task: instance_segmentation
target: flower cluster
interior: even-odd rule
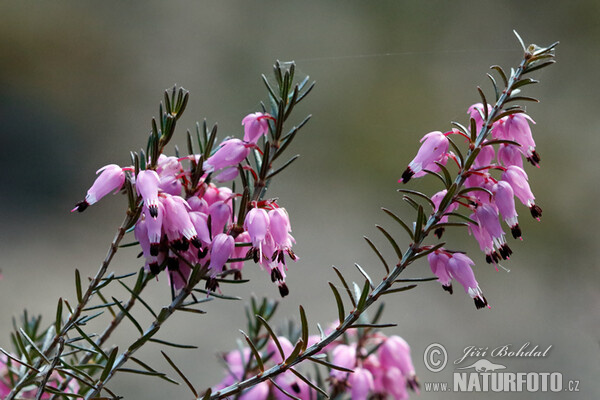
[[[15,372],[22,368],[26,368],[13,361],[8,361],[8,358],[4,355],[0,355],[0,398],[3,399],[11,392],[15,379],[19,375]],[[35,399],[38,391],[38,385],[32,384],[21,391],[19,398],[24,399]],[[55,371],[52,374],[48,380],[47,386],[55,389],[60,387],[66,378]],[[76,380],[71,380],[64,392],[68,393],[77,394],[79,391],[80,387]],[[43,393],[40,399],[49,399],[52,395],[49,393]]]
[[[333,364],[347,368],[352,369],[354,373],[349,373],[338,370],[332,370],[330,377],[333,386],[339,391],[350,391],[352,400],[365,400],[369,398],[403,400],[408,398],[408,388],[418,392],[419,386],[410,354],[410,348],[407,342],[399,336],[393,336],[387,337],[380,332],[361,336],[356,342],[348,344],[338,344],[331,351]],[[376,348],[376,351],[367,351],[367,346]]]
[[[170,285],[177,291],[186,286],[193,265],[202,264],[208,268],[210,277],[207,281],[207,289],[213,291],[218,287],[217,277],[226,273],[228,264],[236,279],[241,279],[241,272],[245,260],[252,259],[269,272],[273,281],[277,283],[282,297],[289,293],[285,280],[285,254],[295,261],[296,257],[291,248],[294,240],[290,233],[291,227],[287,211],[272,200],[254,201],[249,203],[245,221],[238,221],[238,216],[234,214],[233,199],[241,195],[224,186],[216,186],[213,182],[227,182],[237,178],[239,169],[251,168],[243,164],[251,149],[258,149],[256,142],[270,131],[268,121],[274,119],[269,114],[255,113],[245,117],[242,122],[245,131],[244,140],[232,138],[223,141],[217,149],[200,166],[201,155],[194,154],[179,158],[159,155],[155,167],[137,171],[133,166],[123,168],[113,164],[105,166],[98,171],[99,175],[85,197],[72,211],[82,211],[108,194],[122,189],[127,179],[132,183],[143,204],[139,219],[135,225],[134,234],[141,247],[146,270],[155,275],[167,268]],[[203,170],[196,184],[193,177],[196,167]]]
[[[523,167],[523,158],[539,168],[540,157],[536,150],[529,123],[534,121],[523,112],[508,114],[487,127],[491,134],[475,148],[475,143],[470,136],[470,129],[464,132],[458,129],[444,133],[437,131],[429,133],[422,138],[422,144],[417,154],[402,175],[400,182],[406,183],[413,177],[419,177],[429,173],[436,173],[446,168],[448,159],[454,160],[461,170],[463,167],[456,154],[449,150],[451,144],[449,135],[463,135],[469,143],[469,148],[477,153],[471,165],[463,173],[465,190],[451,198],[439,218],[439,223],[447,223],[448,215],[463,206],[470,211],[468,229],[478,243],[488,263],[498,266],[499,261],[508,259],[513,252],[507,243],[500,219],[504,220],[514,239],[521,238],[522,234],[515,205],[515,197],[524,205],[529,208],[532,216],[539,220],[543,211],[535,202],[535,198],[528,183],[528,177]],[[452,292],[451,280],[455,279],[463,285],[466,291],[474,300],[478,309],[487,305],[471,269],[472,260],[462,253],[439,248],[428,256],[431,268],[446,291]],[[471,106],[468,112],[478,133],[485,127],[483,104],[479,103]],[[431,200],[435,207],[434,213],[438,213],[439,208],[447,193],[445,189],[431,196]],[[436,237],[441,238],[444,231],[443,225],[435,230]],[[493,171],[499,171],[499,176],[492,176]],[[488,113],[492,113],[492,107],[488,106]],[[493,146],[498,145],[497,152]]]
[[[408,398],[408,388],[418,392],[419,385],[411,358],[409,345],[399,336],[386,336],[380,332],[371,332],[359,336],[355,329],[347,332],[346,339],[353,339],[352,344],[341,340],[331,343],[324,350],[332,364],[345,370],[332,369],[329,378],[331,398],[348,392],[353,400],[365,400],[369,398],[403,400]],[[249,389],[239,397],[243,400],[264,400],[272,398],[283,400],[289,398],[280,388],[300,399],[307,400],[315,398],[317,393],[313,388],[288,369],[274,379],[275,384],[265,381]],[[234,350],[222,356],[226,365],[227,375],[214,390],[219,390],[242,380],[256,371],[247,371],[252,355],[248,347],[238,350]],[[265,358],[276,365],[284,362],[278,347],[271,339],[264,348]],[[286,337],[279,336],[278,340],[285,357],[292,353],[294,346]],[[308,343],[309,347],[319,341],[320,336],[309,336]]]

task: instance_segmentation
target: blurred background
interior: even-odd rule
[[[270,74],[274,60],[296,60],[300,78],[309,74],[318,84],[291,119],[296,123],[309,113],[314,116],[292,145],[301,158],[272,185],[270,191],[290,213],[300,261],[290,267],[288,284],[292,293],[283,300],[274,324],[297,317],[297,304],[304,304],[315,333],[317,321],[324,325],[337,316],[326,281],[336,279],[330,265],[336,265],[352,279],[362,279],[352,266],[357,261],[379,279],[383,270],[361,236],[367,235],[386,247],[373,224],[386,224],[402,244],[409,241],[378,208],[385,206],[410,219],[412,214],[397,192],[397,180],[418,148],[418,140],[428,131],[449,129],[451,120],[467,122],[466,107],[479,100],[475,86],[490,87],[485,74],[493,63],[509,68],[519,62],[522,52],[511,30],[516,29],[526,41],[544,45],[560,40],[556,65],[534,75],[542,83],[527,90],[542,101],[527,108],[536,123],[534,133],[543,168],[526,167],[544,217],[538,224],[520,207],[524,242],[511,241],[510,274],[490,267],[466,232],[453,232],[452,246],[470,251],[479,283],[493,308],[479,311],[459,288],[449,297],[435,281],[386,299],[385,321],[400,324],[387,332],[401,335],[411,344],[416,371],[422,382],[451,380],[452,366],[434,375],[423,366],[423,351],[431,342],[445,345],[452,360],[458,358],[466,346],[495,347],[508,344],[518,347],[527,342],[552,349],[545,359],[510,359],[504,363],[510,371],[561,372],[565,378],[579,380],[581,393],[543,393],[485,394],[491,398],[600,398],[599,315],[598,185],[600,10],[600,2],[446,1],[242,1],[148,2],[0,2],[0,224],[0,267],[5,278],[0,281],[0,346],[9,347],[10,320],[25,308],[51,322],[58,296],[74,300],[73,270],[78,267],[84,276],[94,275],[123,216],[126,198],[112,195],[80,215],[68,213],[92,183],[96,169],[108,163],[129,164],[129,152],[145,145],[151,117],[157,116],[164,89],[178,83],[190,91],[190,101],[175,140],[183,150],[185,131],[203,118],[219,124],[220,137],[242,134],[240,121],[246,114],[257,111],[267,95],[259,74]],[[215,354],[234,348],[244,326],[243,302],[216,301],[205,305],[205,316],[178,315],[158,335],[164,339],[200,345],[198,350],[165,349],[200,389],[216,384],[224,376]],[[172,386],[156,379],[123,374],[113,380],[110,388],[129,399],[191,398],[185,386]],[[226,288],[227,293],[278,297],[277,288],[251,263],[243,270],[249,284]],[[110,267],[117,272],[136,271],[141,265],[134,248],[121,250]],[[147,346],[139,357],[174,376],[156,346]],[[153,305],[166,304],[171,298],[164,278],[146,293]],[[421,392],[420,399],[478,398],[477,393],[441,394]],[[406,270],[406,276],[430,276],[429,267],[422,260]],[[410,183],[410,188],[434,193],[438,185],[430,178]],[[126,347],[130,326],[113,342]],[[142,323],[150,321],[143,308],[136,310]]]

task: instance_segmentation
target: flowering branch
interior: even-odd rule
[[[535,100],[518,95],[518,88],[537,81],[522,78],[523,75],[552,64],[555,44],[542,49],[535,45],[523,46],[525,54],[517,69],[513,70],[508,80],[500,67],[493,67],[499,72],[505,83],[505,89],[500,93],[492,77],[496,94],[496,104],[489,109],[484,93],[479,89],[482,98],[481,117],[482,123],[480,129],[476,130],[476,120],[471,118],[471,130],[463,129],[463,134],[469,139],[469,148],[465,157],[451,140],[450,142],[456,152],[455,158],[459,168],[456,176],[452,181],[446,168],[437,161],[445,152],[437,150],[442,144],[425,143],[403,176],[401,181],[405,182],[429,164],[437,165],[444,173],[444,177],[430,170],[425,171],[439,176],[446,186],[446,191],[437,204],[433,200],[418,192],[404,191],[427,200],[435,210],[426,220],[423,208],[406,194],[405,199],[417,209],[417,219],[412,229],[388,210],[383,210],[391,215],[407,230],[413,241],[403,254],[394,240],[384,229],[378,226],[395,249],[399,260],[391,271],[382,255],[368,239],[369,243],[384,264],[387,274],[377,286],[373,287],[371,279],[361,267],[357,266],[366,279],[360,297],[354,298],[352,293],[348,290],[353,309],[346,315],[341,297],[334,285],[330,284],[338,305],[339,324],[330,334],[321,336],[321,340],[307,348],[307,333],[303,333],[289,357],[273,367],[265,370],[259,353],[254,350],[253,355],[260,368],[260,373],[215,392],[208,390],[202,398],[204,400],[215,400],[229,397],[268,380],[280,389],[272,379],[306,360],[320,362],[315,357],[348,330],[365,325],[356,323],[363,313],[383,295],[411,289],[416,285],[411,285],[392,289],[402,271],[417,259],[434,253],[443,247],[444,243],[424,247],[423,242],[432,231],[436,231],[436,235],[441,236],[439,229],[454,224],[440,221],[452,211],[451,207],[473,188],[464,189],[465,182],[473,172],[471,168],[484,147],[491,144],[485,142],[495,123],[504,118],[525,111],[518,106],[506,108],[506,104],[513,100]],[[467,282],[461,281],[474,299],[476,306],[480,308],[487,304],[476,282],[473,288],[469,286],[475,280],[467,278]],[[465,256],[456,258],[463,262],[461,274],[456,273],[454,277],[459,280],[466,275],[469,259]],[[534,150],[527,149],[533,162],[539,162],[539,157]],[[511,140],[497,140],[493,143],[522,145]],[[539,217],[540,212],[532,205],[532,215]],[[308,331],[304,317],[302,326],[303,332]],[[336,269],[346,289],[348,285]],[[505,255],[506,250],[503,246],[500,251]],[[444,143],[444,139],[440,138],[438,143]],[[288,393],[289,397],[296,398]]]

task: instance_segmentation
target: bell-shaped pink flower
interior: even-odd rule
[[[237,177],[239,172],[237,167],[230,167],[223,170],[219,173],[213,177],[213,181],[218,182],[227,182],[233,180]]]
[[[309,385],[303,381],[290,371],[286,371],[275,378],[275,382],[285,391],[302,400],[309,400],[316,399],[316,393],[312,391]],[[289,400],[290,397],[274,387],[273,392],[274,398],[277,400]]]
[[[234,279],[240,280],[242,277],[241,272],[244,266],[244,261],[230,262],[230,269],[235,270]],[[233,253],[232,257],[238,259],[245,259],[248,252],[248,247],[242,246],[236,246]],[[240,243],[248,243],[252,241],[248,232],[244,231],[235,238],[236,245]]]
[[[509,144],[500,144],[498,151],[498,161],[502,166],[507,167],[514,165],[523,168],[523,162],[521,153],[518,146],[513,145]]]
[[[332,353],[332,362],[334,365],[349,369],[354,369],[356,366],[356,347],[342,344],[338,344],[333,350]],[[332,369],[330,375],[338,380],[343,381],[347,379],[349,373],[340,370]]]
[[[258,112],[247,115],[247,116],[243,118],[242,123],[244,127],[244,141],[250,143],[256,144],[259,139],[263,135],[267,134],[269,128],[268,121],[270,119],[275,120],[269,114]]]
[[[479,168],[491,166],[490,165],[495,156],[495,151],[493,145],[484,145],[481,149],[477,156],[473,165],[474,168]]]
[[[501,122],[503,122],[500,129],[498,129],[498,138],[515,141],[521,145],[518,149],[527,159],[531,164],[537,166],[540,160],[539,154],[535,150],[536,146],[532,134],[529,122],[536,123],[529,116],[523,113],[517,113],[502,118]]]
[[[115,193],[120,190],[124,183],[126,178],[125,173],[122,168],[115,164],[109,164],[99,169],[95,174],[100,174],[96,179],[93,184],[87,192],[85,199],[77,204],[70,212],[77,211],[82,212],[90,205],[92,205],[111,192],[115,190]]]
[[[499,251],[500,255],[503,259],[508,259],[512,252],[506,243],[503,230],[499,221],[498,211],[495,207],[488,203],[479,205],[475,210],[474,216],[479,225],[479,230],[485,230],[491,238],[494,246]]]
[[[160,180],[159,187],[162,192],[170,194],[174,196],[180,196],[182,191],[183,186],[180,180],[177,176],[173,175],[164,175],[166,176],[161,176]]]
[[[209,207],[208,212],[211,218],[211,232],[214,238],[218,234],[223,232],[226,227],[231,219],[232,215],[232,211],[230,206],[222,201],[219,200],[215,202]]]
[[[379,393],[386,395],[391,395],[394,400],[407,400],[409,397],[407,390],[407,379],[398,368],[394,367],[389,367],[384,370],[382,375],[382,379],[383,390]]]
[[[175,176],[182,172],[183,170],[182,166],[177,157],[170,156],[166,156],[162,153],[159,157],[156,170],[160,177],[170,175]]]
[[[191,272],[191,269],[188,264],[179,259],[175,254],[170,254],[169,261],[167,262],[168,276],[169,283],[172,288],[177,291],[182,289],[187,284],[187,280]]]
[[[284,360],[281,355],[277,346],[273,340],[269,340],[267,344],[267,354],[272,354],[270,360],[276,364],[281,364]],[[278,336],[278,340],[282,348],[284,355],[286,358],[293,352],[294,346],[286,337],[282,336]]]
[[[435,206],[434,212],[438,212],[441,202],[447,193],[446,189],[438,192],[433,195],[431,199]],[[459,207],[459,203],[453,202],[447,206],[445,213],[453,212]],[[440,239],[443,234],[445,230],[444,227],[438,227],[433,233]],[[443,215],[440,219],[439,223],[443,223],[448,221],[448,215]]]
[[[163,226],[169,240],[177,250],[183,251],[187,250],[189,246],[188,242],[191,242],[198,249],[201,245],[197,237],[197,233],[188,213],[190,207],[184,199],[178,196],[166,195],[162,201],[165,211],[165,216],[163,220]]]
[[[211,271],[211,275],[214,276],[222,272],[223,268],[227,261],[232,256],[235,246],[235,242],[233,237],[224,233],[220,233],[214,237],[210,253],[210,261],[209,268]]]
[[[372,374],[366,369],[358,366],[350,376],[348,380],[349,384],[351,387],[351,396],[352,400],[366,400],[369,398],[369,394],[373,391],[374,387],[374,383]]]
[[[282,250],[289,249],[292,245],[291,227],[289,216],[285,208],[276,208],[268,212],[269,222],[270,220],[269,229],[275,242],[277,248]]]
[[[223,142],[218,150],[210,157],[206,160],[205,165],[207,172],[211,172],[236,165],[243,161],[248,155],[250,147],[240,139],[230,139]]]
[[[440,161],[448,151],[449,143],[447,137],[441,132],[436,131],[426,134],[421,140],[422,144],[416,156],[409,164],[407,168],[402,175],[400,182],[407,183],[413,175],[425,169],[429,169],[431,165],[434,166],[436,161]]]
[[[266,239],[266,236],[269,229],[270,221],[268,213],[263,209],[255,207],[248,212],[244,221],[244,229],[249,233],[252,243],[252,247],[255,251],[255,262],[263,257],[262,250],[262,246]]]
[[[514,199],[514,193],[510,184],[504,181],[499,181],[493,188],[494,198],[494,202],[500,213],[507,224],[510,228],[512,234],[515,239],[521,237],[521,231],[518,224],[518,215],[516,211]]]
[[[448,291],[451,295],[453,291],[451,282],[452,280],[447,270],[447,264],[449,259],[449,255],[442,251],[436,251],[427,255],[427,258],[430,265],[431,270],[434,275],[438,277],[438,282],[440,282],[444,290]]]
[[[483,104],[481,103],[476,103],[469,107],[468,111],[469,117],[475,119],[477,132],[478,135],[482,128],[484,123],[482,115],[483,115]],[[492,110],[492,106],[488,104],[488,112],[489,114]],[[470,130],[470,126],[469,124],[469,128]]]
[[[208,246],[212,241],[210,235],[207,222],[208,216],[202,212],[194,211],[190,211],[189,214],[191,220],[197,233],[198,238],[204,247]]]
[[[410,347],[406,341],[399,336],[394,335],[389,337],[378,349],[378,353],[379,359],[383,368],[395,367],[399,369],[406,378],[413,389],[418,388],[418,384],[415,371],[410,354]]]
[[[523,204],[530,208],[531,214],[533,217],[539,220],[542,214],[542,209],[534,203],[535,198],[530,188],[528,181],[528,177],[526,173],[523,169],[513,165],[508,167],[507,168],[502,175],[502,180],[508,182],[512,188],[515,195]]]
[[[163,204],[159,201],[157,201],[154,215],[153,216],[150,209],[144,205],[143,210],[144,217],[145,216],[148,234],[148,238],[150,242],[150,252],[153,256],[157,256],[159,251],[159,245],[163,236],[163,232],[162,225],[165,213]]]
[[[240,395],[239,400],[267,400],[269,397],[270,385],[266,380],[255,385],[249,389],[245,391]]]
[[[137,222],[134,229],[134,237],[139,243],[142,250],[142,253],[146,261],[145,266],[146,271],[155,274],[159,273],[159,267],[157,262],[156,257],[151,255],[150,246],[150,242],[148,238],[147,222],[145,218],[140,218]]]
[[[186,200],[188,203],[192,211],[202,212],[203,213],[207,214],[208,212],[208,204],[206,200],[197,196],[191,196]]]
[[[136,189],[139,195],[141,195],[144,201],[144,205],[149,211],[150,217],[156,218],[158,211],[158,188],[160,181],[159,175],[154,170],[144,170],[139,172],[136,178]]]
[[[471,267],[474,263],[469,257],[461,253],[454,253],[448,262],[447,268],[452,277],[458,281],[463,287],[465,291],[474,300],[476,308],[479,309],[484,307],[488,304],[476,280]]]

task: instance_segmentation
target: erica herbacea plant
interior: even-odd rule
[[[198,306],[215,299],[239,299],[229,291],[242,282],[242,270],[246,262],[258,264],[277,286],[282,297],[290,293],[285,281],[289,260],[296,260],[289,212],[267,190],[269,182],[299,157],[281,158],[310,116],[288,127],[293,109],[313,89],[307,78],[296,83],[294,63],[276,63],[272,81],[263,76],[269,100],[259,110],[242,118],[243,135],[217,138],[217,125],[197,124],[195,133],[187,132],[187,153],[167,150],[189,98],[187,90],[174,88],[166,92],[157,120],[153,120],[145,149],[132,153],[129,165],[110,164],[101,168],[86,195],[72,211],[83,211],[110,193],[125,193],[128,202],[125,216],[96,275],[90,278],[86,287],[78,269],[75,273],[75,300],[58,299],[55,322],[44,328],[40,318],[31,318],[25,313],[20,326],[15,322],[11,339],[14,351],[0,350],[0,396],[4,399],[121,398],[106,385],[118,373],[124,372],[156,377],[168,382],[176,381],[137,357],[137,351],[151,341],[164,347],[195,348],[160,338],[161,326],[175,313],[205,314]],[[400,182],[430,175],[440,180],[443,186],[431,196],[405,188],[399,190],[417,215],[411,224],[404,221],[388,208],[382,210],[405,230],[411,242],[404,250],[384,227],[376,226],[393,248],[396,258],[389,262],[370,239],[365,238],[386,270],[378,283],[359,264],[355,265],[362,277],[358,283],[350,281],[335,267],[340,284],[329,283],[337,310],[337,321],[324,329],[317,323],[318,334],[311,334],[305,309],[299,305],[299,322],[282,330],[271,326],[277,302],[252,298],[247,309],[248,321],[237,349],[224,354],[225,376],[220,384],[201,392],[164,350],[161,354],[194,396],[201,400],[232,399],[257,400],[280,399],[407,399],[409,389],[418,393],[419,385],[408,344],[400,336],[383,334],[382,329],[396,325],[379,322],[384,312],[380,297],[413,289],[420,282],[438,280],[446,291],[453,293],[452,282],[457,280],[480,309],[488,304],[473,272],[474,261],[462,251],[446,248],[441,239],[453,227],[466,227],[479,244],[486,261],[497,267],[512,254],[502,226],[502,219],[515,239],[521,238],[515,198],[526,206],[537,220],[542,212],[530,189],[523,159],[538,167],[541,161],[530,129],[533,122],[520,103],[535,100],[520,93],[528,85],[536,83],[528,74],[553,63],[555,44],[545,48],[523,45],[524,58],[508,75],[495,65],[496,78],[490,75],[495,101],[490,103],[479,87],[481,102],[468,108],[469,119],[465,125],[455,122],[449,130],[427,133],[421,140],[421,146],[402,174]],[[106,273],[118,249],[122,247],[137,247],[143,260],[139,272]],[[144,290],[163,277],[169,282],[165,306],[156,311],[144,298]],[[427,258],[435,278],[400,279],[401,272],[418,259]],[[126,320],[138,331],[124,350],[109,344],[111,334]],[[90,333],[86,322],[105,316],[109,320],[101,333]],[[153,318],[145,329],[138,320],[137,303]],[[108,286],[122,290],[110,297],[102,292]],[[367,308],[380,303],[372,317],[367,315]]]

